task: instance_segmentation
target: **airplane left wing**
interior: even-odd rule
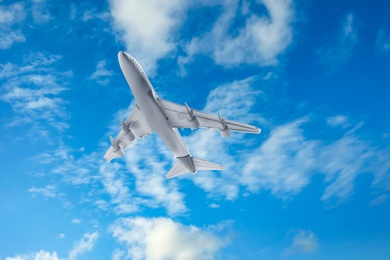
[[[254,126],[229,120],[222,119],[219,114],[216,116],[208,114],[204,112],[189,108],[186,103],[185,106],[177,104],[173,102],[158,98],[157,101],[160,105],[168,119],[173,127],[178,128],[189,128],[194,129],[198,127],[202,127],[207,128],[216,129],[220,130],[222,135],[225,137],[229,136],[229,131],[245,132],[259,134],[261,130]]]
[[[125,122],[121,118],[121,130],[116,139],[110,138],[112,144],[106,153],[104,157],[107,162],[111,161],[114,157],[123,157],[123,152],[133,141],[146,135],[149,135],[152,131],[138,106],[139,105],[135,105]]]

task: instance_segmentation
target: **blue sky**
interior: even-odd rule
[[[290,0],[236,1],[213,0],[125,1],[4,1],[0,1],[0,164],[0,259],[287,259],[386,259],[390,253],[390,117],[390,87],[390,3],[383,1],[294,1]],[[144,68],[158,94],[163,98],[212,113],[220,112],[224,117],[260,126],[261,135],[234,133],[225,139],[215,130],[180,131],[192,155],[222,164],[227,170],[219,172],[203,172],[169,180],[164,177],[174,163],[174,157],[155,134],[137,141],[127,149],[125,157],[106,163],[102,157],[110,145],[108,135],[116,135],[120,129],[119,117],[126,117],[135,102],[119,67],[116,53],[123,50],[129,52]]]

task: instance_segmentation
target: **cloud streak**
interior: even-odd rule
[[[82,239],[75,244],[73,248],[69,253],[68,259],[70,260],[74,260],[75,259],[80,255],[86,252],[91,251],[99,237],[99,235],[97,231],[96,232],[84,234]]]
[[[375,46],[376,50],[382,52],[386,53],[390,51],[390,37],[384,30],[380,30],[378,33]]]
[[[358,27],[355,16],[351,13],[346,15],[340,28],[335,42],[330,41],[327,46],[321,47],[317,52],[320,62],[329,68],[329,73],[334,73],[346,64],[352,55],[354,49],[358,42]]]

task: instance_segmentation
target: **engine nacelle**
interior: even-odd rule
[[[129,132],[124,135],[124,139],[125,139],[129,142],[133,142],[135,138],[135,136],[131,130],[129,130]]]
[[[124,151],[120,149],[115,152],[114,153],[120,158],[124,156]]]
[[[219,122],[219,129],[222,136],[225,137],[225,138],[230,136],[230,131],[227,124],[225,122],[221,117],[219,113],[218,112]]]
[[[230,131],[228,127],[225,128],[227,129],[220,129],[222,128],[219,129],[222,136],[225,137],[225,138],[230,136]]]
[[[187,122],[188,122],[191,129],[195,129],[199,127],[200,125],[199,121],[198,120],[195,115],[194,115],[192,110],[191,110],[187,104],[186,102],[185,104],[187,111]]]
[[[116,141],[115,140],[112,136],[110,136],[110,140],[112,145],[111,144],[114,153],[119,157],[121,157],[125,154],[124,153],[120,146],[119,147],[119,143]]]
[[[135,138],[135,136],[129,127],[121,117],[120,119],[121,123],[121,127],[124,134],[124,138],[129,142],[132,142]]]

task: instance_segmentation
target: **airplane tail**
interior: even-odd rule
[[[223,170],[224,168],[222,165],[210,162],[200,159],[192,157],[190,157],[196,170],[196,171],[192,173],[195,174],[197,170]],[[182,175],[186,173],[191,173],[193,172],[187,168],[184,163],[183,164],[179,158],[177,159],[179,159],[170,171],[167,173],[166,178],[168,179]]]

